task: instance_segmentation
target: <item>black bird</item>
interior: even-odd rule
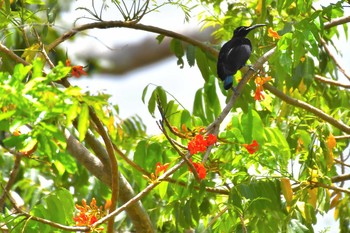
[[[232,39],[224,44],[220,50],[217,65],[217,72],[218,76],[224,83],[224,88],[227,90],[232,87],[233,79],[233,75],[245,65],[251,54],[252,50],[252,46],[250,40],[245,37],[250,31],[258,27],[267,26],[264,24],[256,24],[258,25],[253,25],[249,27],[241,26],[235,29]]]

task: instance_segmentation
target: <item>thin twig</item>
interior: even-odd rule
[[[341,64],[340,66],[340,64],[334,55],[329,48],[325,40],[321,38],[320,37],[320,41],[322,45],[326,51],[327,53],[331,58],[334,62],[335,64],[338,68],[344,75],[349,81],[350,79],[350,75],[345,69]]]
[[[350,135],[340,135],[339,136],[335,136],[333,137],[337,140],[347,139],[350,139]]]
[[[226,206],[221,210],[220,210],[218,214],[215,215],[207,225],[207,229],[213,225],[228,209],[228,207]]]
[[[348,189],[343,188],[335,186],[332,186],[318,182],[315,182],[311,181],[309,182],[313,185],[312,186],[320,187],[333,190],[345,193],[350,194],[350,190]]]
[[[0,210],[2,210],[5,202],[6,197],[6,193],[9,192],[15,182],[16,179],[20,168],[20,163],[22,159],[22,155],[19,153],[15,153],[17,154],[14,154],[15,159],[14,164],[12,169],[8,180],[5,187],[4,186],[4,191],[1,197],[0,198]]]
[[[164,126],[162,120],[158,121],[160,122],[157,122],[160,129],[163,133],[169,142],[172,146],[186,163],[187,164],[194,175],[195,179],[199,182],[200,182],[200,179],[196,170],[194,166],[189,160],[183,152],[178,148],[174,142],[175,141],[171,139],[164,128]]]
[[[33,28],[33,30],[36,36],[38,41],[39,41],[39,44],[41,48],[41,51],[40,51],[43,55],[48,63],[51,69],[55,67],[55,66],[49,57],[45,50],[45,47],[43,43],[42,42],[41,38],[39,34],[35,28]]]
[[[350,88],[350,84],[345,84],[341,82],[335,80],[329,79],[319,75],[315,75],[315,79],[321,82],[331,85],[338,86],[349,89]]]
[[[109,136],[103,125],[95,113],[92,107],[90,105],[89,108],[89,113],[91,118],[96,125],[103,140],[105,144],[106,148],[110,161],[111,171],[112,181],[111,188],[112,192],[111,203],[110,211],[116,210],[115,209],[117,204],[119,192],[118,163],[114,153],[114,150],[113,145]],[[108,227],[107,232],[109,233],[113,233],[114,231],[113,227],[114,225],[114,220],[112,217],[108,222]]]

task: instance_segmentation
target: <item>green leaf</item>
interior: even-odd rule
[[[31,65],[25,66],[22,64],[20,63],[16,65],[14,69],[13,74],[14,79],[18,81],[22,81],[25,77],[26,78],[29,72],[32,68],[32,66]]]
[[[253,140],[257,140],[261,145],[263,141],[264,143],[264,126],[262,121],[259,115],[256,111],[251,108],[249,108],[247,113],[243,114],[241,117],[241,127],[242,133],[246,141],[246,143],[250,144]]]
[[[197,65],[200,70],[201,73],[204,80],[207,81],[209,80],[210,72],[206,54],[200,49],[197,49],[196,52],[196,61]]]
[[[266,140],[269,144],[270,146],[274,147],[274,152],[275,150],[277,155],[278,153],[278,159],[282,164],[287,165],[289,160],[291,156],[290,148],[288,143],[286,139],[280,130],[281,129],[275,128],[265,127],[264,131],[266,136]]]
[[[66,127],[70,127],[71,126],[73,121],[75,120],[78,115],[79,111],[79,105],[78,101],[74,101],[72,104],[67,106],[66,115]]]
[[[79,140],[82,141],[84,140],[86,134],[90,124],[89,117],[89,108],[87,104],[85,103],[84,102],[81,106],[81,110],[79,115],[78,124]]]
[[[148,102],[148,109],[152,116],[153,117],[155,117],[155,110],[156,106],[157,96],[156,92],[154,91],[151,96]]]
[[[205,108],[209,110],[210,108],[210,115],[214,116],[213,117],[214,118],[207,120],[212,121],[215,119],[213,119],[220,115],[221,111],[221,108],[220,101],[217,94],[216,89],[216,84],[215,86],[216,79],[214,76],[210,76],[210,77],[209,81],[205,83],[204,87],[205,101]]]
[[[166,110],[165,107],[166,109],[167,103],[167,96],[165,90],[160,86],[158,86],[155,90],[157,98],[159,98],[160,103],[164,110]]]
[[[133,159],[134,159],[135,163],[136,163],[143,166],[145,169],[145,164],[147,164],[147,148],[148,144],[147,144],[146,140],[141,140],[143,141],[138,142],[137,146],[136,146]]]
[[[2,121],[2,120],[11,118],[12,115],[16,113],[16,110],[9,110],[11,111],[0,112],[0,121]]]
[[[162,182],[158,185],[157,189],[158,187],[158,192],[161,199],[164,199],[166,197],[168,186],[169,183],[167,182]]]
[[[41,0],[25,0],[25,3],[29,4],[44,5],[45,5],[45,2]]]
[[[142,101],[145,105],[145,97],[147,93],[148,88],[150,84],[148,84],[144,89],[142,93],[142,96],[141,99],[142,97]]]
[[[42,73],[43,67],[44,65],[42,61],[40,60],[42,59],[36,59],[33,61],[33,65],[32,78],[40,77],[43,76]]]
[[[181,41],[177,39],[172,39],[170,43],[170,48],[171,50],[175,55],[178,59],[177,64],[181,67],[179,68],[183,68],[184,64],[182,57],[184,56],[184,50],[182,45],[182,41]]]
[[[55,167],[57,170],[59,175],[61,176],[63,175],[65,171],[65,167],[59,160],[55,160],[54,163]]]
[[[156,38],[159,44],[162,42],[165,37],[165,36],[160,34],[160,36],[159,34]]]
[[[42,83],[42,82],[46,80],[46,78],[44,77],[39,76],[37,77],[32,79],[28,82],[26,83],[24,88],[22,92],[24,93],[22,94],[26,94],[28,92],[32,91],[37,85]]]
[[[52,69],[51,71],[47,76],[48,80],[51,81],[56,81],[60,80],[68,75],[71,71],[71,67],[67,67],[61,62],[59,62],[57,66]]]
[[[196,51],[196,47],[192,45],[188,45],[186,49],[186,55],[187,61],[190,67],[194,66],[195,65]]]
[[[195,96],[193,108],[193,115],[194,115],[200,118],[204,122],[206,122],[207,121],[205,117],[204,109],[203,96],[203,89],[198,89],[195,95]]]
[[[212,207],[210,202],[208,198],[205,197],[202,201],[199,207],[200,210],[204,216],[206,215],[210,215],[212,212]]]
[[[311,231],[304,225],[303,224],[303,223],[299,221],[301,220],[295,219],[291,219],[291,220],[288,225],[288,231],[286,232],[291,233],[308,233],[313,232]]]

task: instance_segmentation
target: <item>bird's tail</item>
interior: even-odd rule
[[[229,75],[231,76],[227,76],[224,81],[224,86],[225,90],[227,90],[231,88],[233,84],[233,75]]]

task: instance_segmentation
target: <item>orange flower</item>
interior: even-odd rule
[[[196,170],[197,173],[199,178],[202,179],[204,179],[206,176],[206,170],[203,163],[197,162],[199,163],[194,162],[193,163],[191,159],[190,161],[193,165]]]
[[[161,172],[165,172],[167,169],[169,165],[169,163],[167,163],[163,165],[159,162],[158,161],[156,165],[155,176],[159,177],[158,176]]]
[[[83,75],[87,75],[87,73],[83,70],[83,66],[71,66],[71,63],[69,59],[66,60],[66,65],[67,67],[71,67],[72,71],[71,69],[71,75],[74,77],[78,78],[82,76]]]
[[[248,145],[249,144],[243,144],[243,146],[247,149],[250,154],[252,154],[256,152],[257,150],[258,152],[259,146],[259,145],[257,141],[255,140],[254,139],[252,143]]]
[[[263,88],[259,88],[257,87],[255,92],[254,99],[258,101],[260,101],[264,99],[265,99],[265,97],[262,92],[263,90]]]
[[[191,140],[188,144],[188,149],[192,155],[197,153],[200,152],[205,152],[208,146],[210,146],[214,144],[217,140],[216,136],[212,134],[209,134],[206,139],[204,136],[200,134],[199,134],[195,136],[193,140]]]
[[[199,152],[205,152],[207,148],[207,142],[204,138],[203,135],[199,134],[197,135],[196,135],[194,139],[188,143],[188,149],[190,152],[190,154],[195,154]]]
[[[266,97],[261,93],[264,91],[263,86],[266,82],[270,81],[272,78],[271,76],[263,77],[258,76],[257,78],[256,76],[255,82],[257,86],[255,92],[254,99],[258,101],[260,101],[264,99]]]
[[[217,138],[215,135],[211,134],[210,133],[207,137],[207,140],[206,138],[208,146],[210,146],[214,144],[215,142],[216,144]]]
[[[102,209],[102,206],[98,207],[96,204],[96,200],[97,199],[93,198],[88,206],[85,199],[82,200],[82,205],[80,205],[76,204],[76,208],[78,211],[77,215],[72,219],[76,222],[76,226],[90,226],[92,225],[105,215],[105,213]],[[103,231],[103,227],[99,227],[101,228],[94,228],[95,232],[99,232]]]
[[[270,27],[268,30],[268,36],[273,38],[276,39],[280,39],[281,37],[279,34]]]
[[[327,146],[330,151],[336,146],[336,140],[332,133],[330,133],[327,139]]]

